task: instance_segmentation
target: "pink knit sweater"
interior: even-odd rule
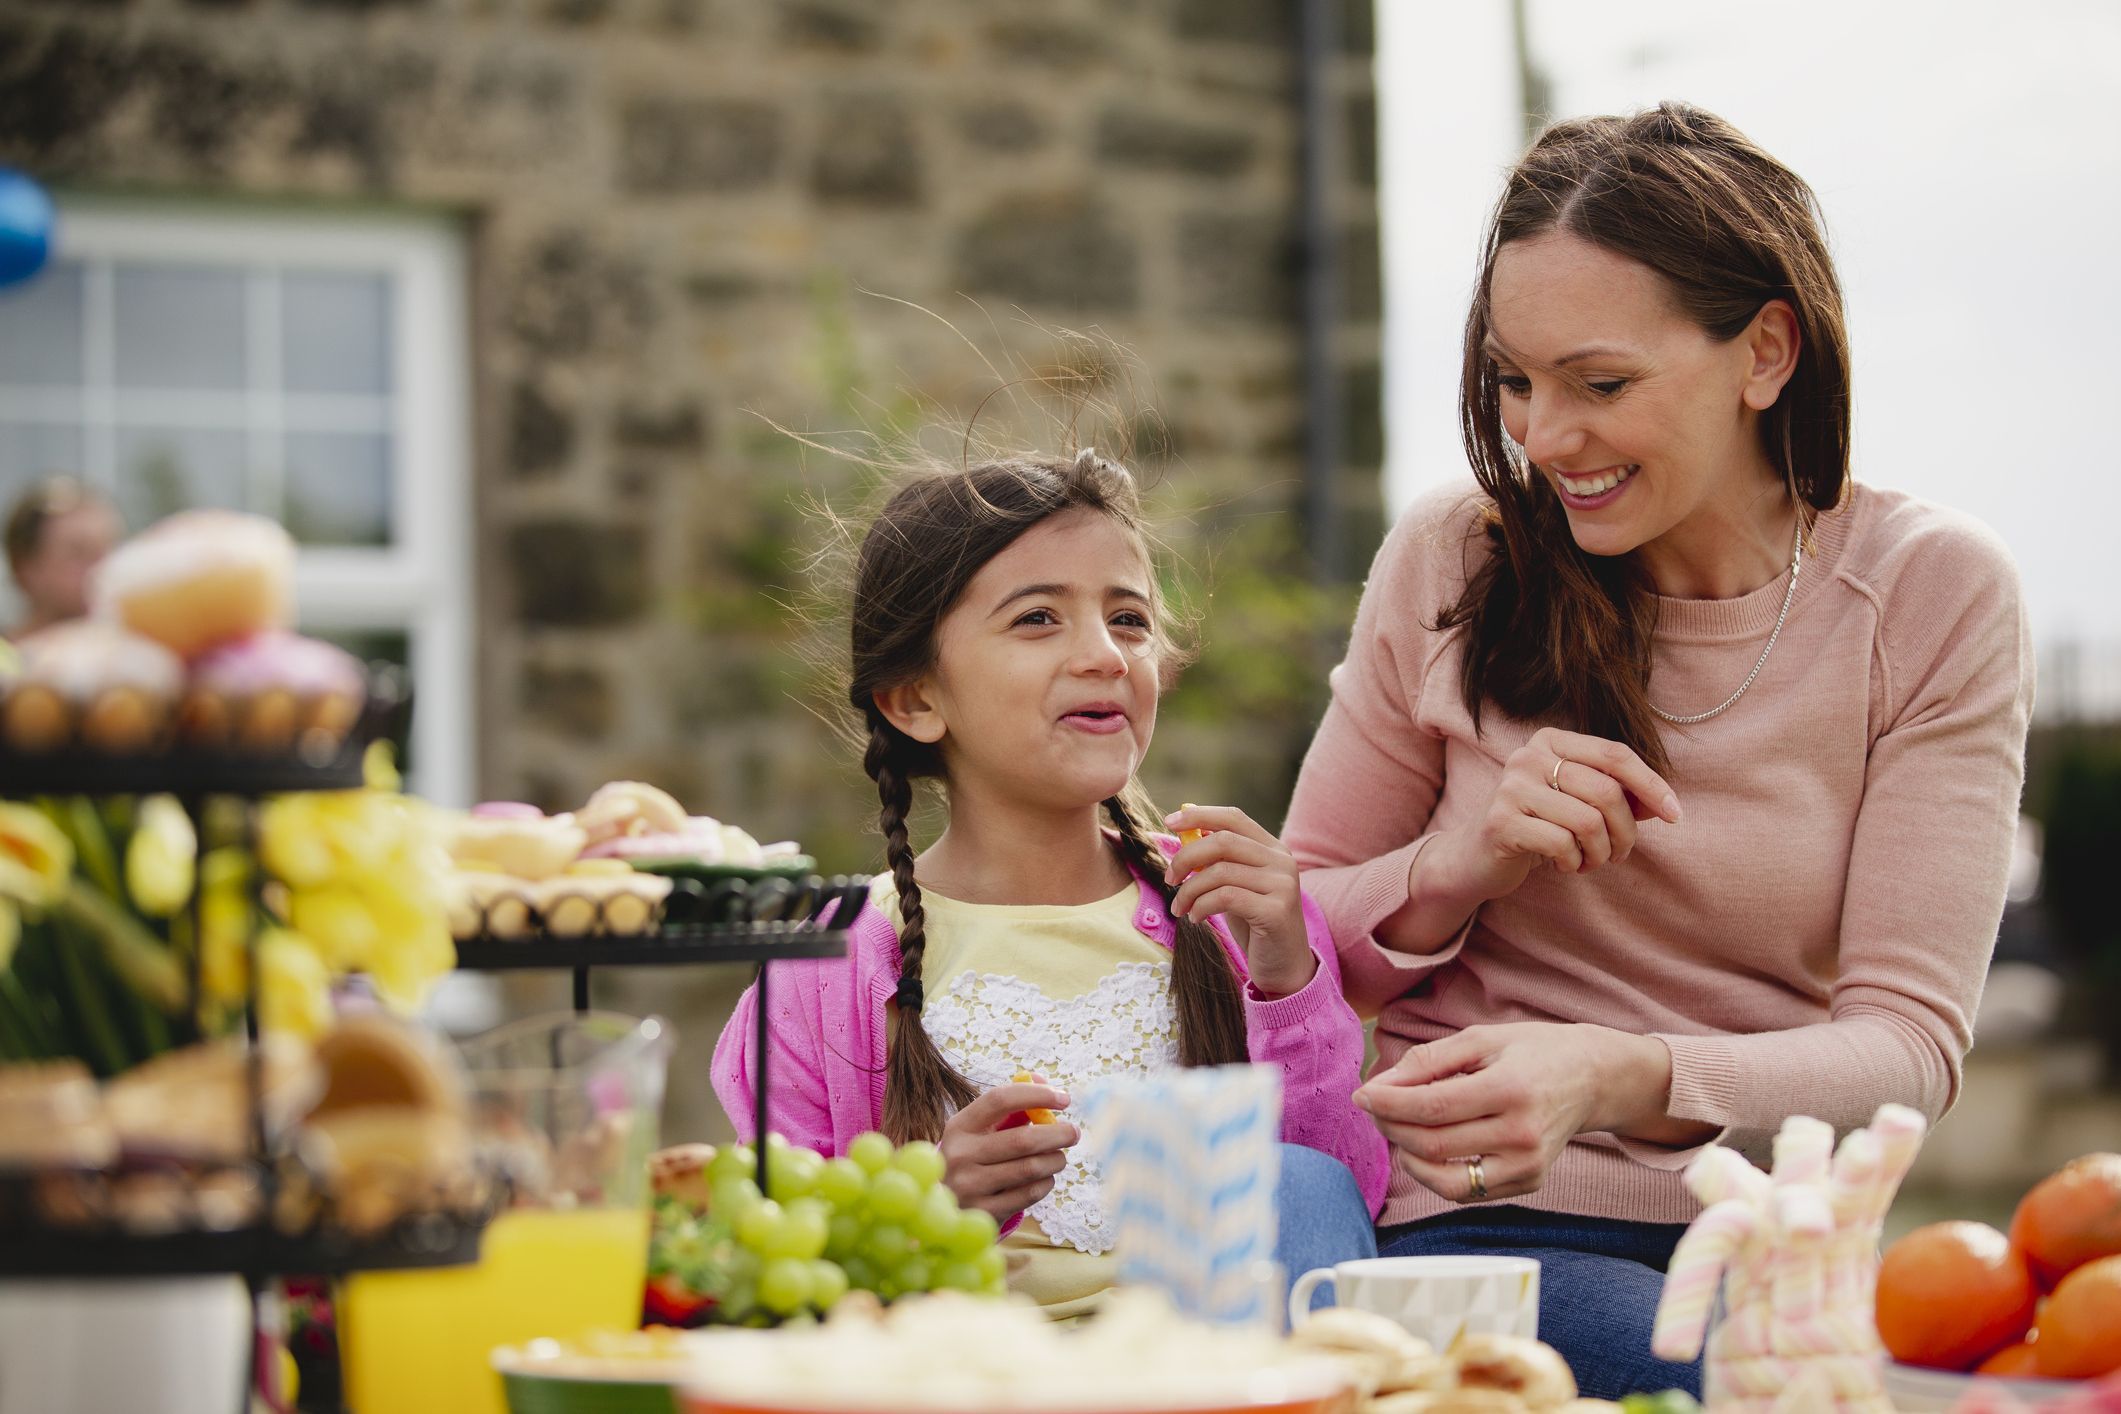
[[[1721,717],[1664,733],[1683,821],[1646,823],[1629,861],[1580,878],[1537,869],[1515,893],[1482,906],[1455,940],[1428,954],[1399,950],[1379,927],[1408,902],[1410,864],[1432,832],[1473,824],[1493,794],[1505,757],[1537,728],[1487,710],[1478,734],[1460,698],[1461,635],[1431,629],[1483,549],[1471,487],[1427,496],[1393,529],[1373,565],[1330,706],[1301,771],[1284,834],[1335,936],[1351,1001],[1377,1016],[1379,1066],[1389,1066],[1410,1046],[1475,1024],[1520,1021],[1590,1022],[1660,1038],[1672,1053],[1671,1117],[1719,1126],[1750,1151],[1791,1112],[1852,1128],[1889,1100],[1940,1116],[1954,1100],[2004,897],[2031,708],[2033,659],[2015,571],[1998,538],[1975,521],[1899,493],[1858,486],[1849,502],[1819,520],[1783,634],[1751,689]],[[1782,605],[1785,579],[1735,600],[1660,600],[1650,692],[1657,705],[1684,714],[1721,702],[1752,668]],[[1684,1222],[1698,1209],[1679,1181],[1690,1152],[1588,1134],[1571,1143],[1524,1206],[1643,1221]],[[1382,1223],[1408,1222],[1453,1208],[1395,1163]]]

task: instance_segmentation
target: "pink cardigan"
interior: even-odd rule
[[[881,1127],[887,1038],[885,1005],[897,985],[899,956],[896,928],[874,905],[865,905],[854,922],[846,957],[774,963],[770,976],[769,1120],[774,1129],[793,1142],[829,1155],[844,1154],[855,1136]],[[1283,1140],[1325,1152],[1349,1167],[1374,1218],[1383,1202],[1388,1174],[1388,1148],[1371,1119],[1353,1106],[1351,1097],[1360,1082],[1364,1048],[1361,1025],[1342,993],[1338,954],[1316,903],[1306,895],[1303,913],[1319,969],[1303,990],[1267,1001],[1246,985],[1244,1002],[1251,1060],[1280,1067],[1284,1081]],[[754,1138],[756,986],[746,989],[717,1043],[711,1067],[712,1083],[740,1138]],[[1137,874],[1140,896],[1135,915],[1137,929],[1169,948],[1175,928],[1157,891]],[[1244,957],[1219,918],[1211,920],[1240,978],[1247,976]]]

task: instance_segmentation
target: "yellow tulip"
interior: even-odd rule
[[[25,805],[0,801],[0,894],[39,909],[51,905],[64,891],[74,863],[74,849],[64,833],[44,813]]]
[[[342,886],[295,890],[289,899],[288,920],[291,926],[315,944],[321,956],[335,974],[359,970],[369,966],[380,941],[378,922],[362,893]]]
[[[209,852],[201,863],[200,936],[200,984],[207,998],[225,1005],[240,1004],[246,995],[248,978],[246,947],[255,916],[249,896],[249,863],[243,852],[229,846]]]
[[[319,815],[321,796],[291,795],[269,800],[260,812],[258,834],[260,859],[270,873],[294,888],[314,887],[325,883],[336,870],[329,843]]]
[[[265,1029],[290,1033],[313,1040],[328,1030],[333,1020],[329,970],[303,937],[283,929],[267,929],[258,942],[260,1009],[260,1025]]]
[[[395,793],[402,790],[402,779],[395,765],[395,748],[388,740],[378,740],[371,743],[365,751],[363,759],[364,782],[369,789],[381,792]]]
[[[149,796],[140,803],[134,832],[126,850],[125,875],[127,888],[135,905],[149,917],[166,918],[176,914],[188,903],[194,884],[197,838],[189,816],[172,796]]]

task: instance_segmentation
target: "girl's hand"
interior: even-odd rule
[[[1616,741],[1544,727],[1508,757],[1502,778],[1479,823],[1432,842],[1424,856],[1445,845],[1444,857],[1431,863],[1450,876],[1446,892],[1479,901],[1507,896],[1541,863],[1568,874],[1585,873],[1626,860],[1637,841],[1637,822],[1654,817],[1677,823],[1680,805],[1670,786],[1628,747]]]
[[[1468,1159],[1480,1157],[1487,1201],[1535,1192],[1566,1145],[1580,1132],[1626,1132],[1658,1126],[1668,1102],[1671,1061],[1661,1042],[1598,1026],[1557,1023],[1515,1023],[1472,1027],[1432,1043],[1412,1047],[1390,1069],[1374,1076],[1354,1095],[1426,1187],[1454,1203],[1474,1202]]]
[[[1208,832],[1184,844],[1168,863],[1164,882],[1176,886],[1171,908],[1175,916],[1199,918],[1223,916],[1246,957],[1252,985],[1271,998],[1292,994],[1308,984],[1318,967],[1306,932],[1296,861],[1278,839],[1235,807],[1189,805],[1166,817],[1166,825],[1175,831],[1196,830]]]
[[[1006,1129],[1000,1127],[1014,1115],[1033,1108],[1064,1109],[1071,1103],[1067,1094],[1040,1082],[994,1086],[970,1102],[947,1122],[938,1145],[945,1160],[944,1184],[955,1194],[961,1207],[984,1209],[1001,1224],[1051,1193],[1054,1177],[1067,1163],[1065,1151],[1079,1140],[1079,1131],[1064,1119],[1051,1124],[1025,1124]]]

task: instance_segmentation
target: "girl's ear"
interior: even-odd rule
[[[940,741],[945,734],[946,724],[935,699],[933,685],[926,676],[911,682],[878,691],[873,699],[877,708],[894,728],[915,741],[931,745]]]

